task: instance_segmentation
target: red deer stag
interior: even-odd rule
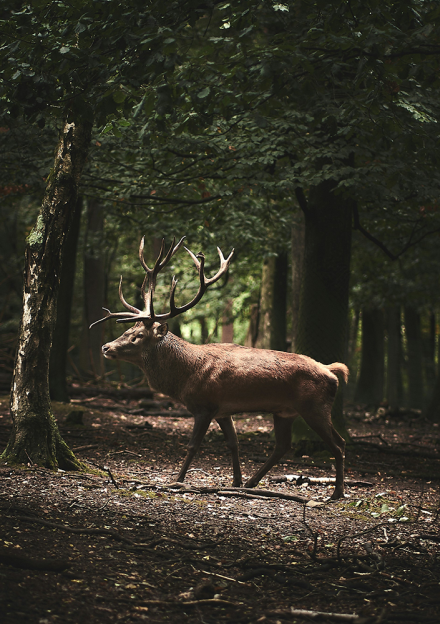
[[[207,279],[204,273],[205,256],[200,253],[195,255],[185,247],[197,269],[200,281],[199,289],[193,300],[179,308],[174,301],[177,281],[173,276],[169,301],[170,311],[159,315],[154,311],[153,298],[158,274],[182,246],[183,238],[175,245],[175,240],[164,257],[164,240],[154,267],[150,269],[144,259],[144,239],[140,242],[139,259],[146,273],[141,292],[145,307],[144,312],[126,303],[122,293],[122,276],[119,285],[119,297],[127,312],[110,313],[95,324],[115,317],[119,323],[136,323],[118,338],[102,347],[104,357],[111,359],[119,359],[134,363],[143,370],[151,388],[184,404],[194,417],[194,425],[186,457],[177,478],[177,482],[182,482],[212,420],[216,419],[223,432],[232,455],[234,486],[242,486],[237,437],[231,415],[245,412],[271,412],[274,420],[275,446],[272,454],[264,464],[246,483],[246,487],[255,487],[266,473],[276,464],[291,447],[291,428],[294,420],[299,414],[323,440],[335,457],[336,469],[336,483],[332,498],[340,498],[344,491],[344,440],[332,426],[331,410],[338,386],[338,374],[346,381],[348,377],[348,368],[342,363],[324,365],[304,355],[244,347],[233,344],[215,344],[193,345],[169,332],[166,321],[190,309],[198,303],[209,286],[219,280],[227,271],[233,252],[225,259],[219,247],[220,269],[213,277]]]

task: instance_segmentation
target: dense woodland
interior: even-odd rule
[[[138,256],[139,241],[145,235],[145,258],[154,264],[163,237],[168,245],[184,236],[189,249],[206,254],[206,275],[218,271],[217,245],[225,255],[235,250],[227,275],[209,289],[197,306],[169,323],[172,332],[193,343],[230,342],[253,347],[305,354],[323,363],[345,362],[351,371],[348,385],[339,393],[332,413],[336,428],[350,441],[346,411],[361,410],[375,414],[423,416],[429,424],[440,422],[440,142],[440,5],[428,0],[380,2],[376,0],[268,2],[253,1],[97,2],[10,2],[0,11],[0,389],[11,401],[12,430],[2,449],[2,461],[64,469],[85,469],[59,432],[51,402],[66,403],[83,388],[144,389],[142,371],[124,362],[104,360],[100,346],[123,332],[115,322],[88,327],[104,315],[102,309],[121,310],[118,292],[121,275],[125,300],[142,309],[141,288],[144,275]],[[191,258],[182,249],[161,275],[156,294],[156,308],[167,311],[172,276],[177,276],[177,305],[192,300],[199,280]],[[295,420],[294,440],[311,437],[303,425]]]

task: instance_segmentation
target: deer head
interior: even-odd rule
[[[168,251],[164,257],[165,242],[163,238],[160,251],[153,268],[149,268],[144,257],[144,236],[140,242],[139,253],[139,260],[146,274],[141,289],[141,295],[144,302],[144,310],[142,311],[126,302],[122,292],[122,275],[119,284],[119,299],[128,312],[113,312],[104,308],[108,314],[103,318],[93,323],[90,327],[115,317],[118,323],[136,323],[134,327],[126,331],[120,338],[103,346],[104,357],[125,359],[141,366],[139,345],[152,341],[156,343],[165,337],[168,327],[165,321],[183,313],[195,306],[201,299],[209,286],[219,280],[227,271],[234,251],[225,259],[219,247],[217,248],[220,259],[220,269],[213,277],[207,278],[204,273],[205,256],[201,253],[194,255],[188,248],[184,247],[193,260],[199,275],[199,286],[197,294],[190,302],[180,307],[175,305],[175,292],[178,280],[173,276],[170,292],[169,303],[170,311],[160,314],[155,313],[153,299],[159,272],[165,267],[183,244],[184,236],[175,246],[175,237]]]

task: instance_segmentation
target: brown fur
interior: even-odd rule
[[[211,421],[216,419],[223,431],[232,454],[234,477],[234,485],[242,485],[237,438],[231,416],[241,412],[269,412],[274,414],[275,448],[270,458],[245,484],[253,488],[290,448],[291,428],[294,419],[300,414],[307,423],[324,441],[335,456],[336,468],[336,486],[332,498],[339,498],[344,492],[344,440],[335,430],[331,421],[331,410],[338,386],[338,374],[347,382],[349,370],[342,362],[324,365],[306,356],[269,350],[247,348],[232,344],[193,345],[167,331],[167,324],[139,322],[120,337],[102,347],[105,357],[125,360],[134,363],[144,371],[151,388],[183,403],[195,417],[194,427],[187,455],[177,480],[182,481]]]

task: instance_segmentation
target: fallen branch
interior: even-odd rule
[[[292,474],[279,477],[268,478],[271,483],[280,483],[287,482],[294,483],[298,486],[306,483],[313,484],[332,484],[336,481],[335,477],[308,477],[310,476]],[[365,481],[345,479],[344,483],[349,486],[373,487],[374,483]]]
[[[299,609],[295,609],[291,608],[290,612],[286,612],[286,614],[292,615],[295,617],[305,617],[314,620],[320,620],[329,621],[329,620],[341,622],[355,622],[358,624],[366,623],[368,620],[368,618],[362,617],[356,614],[348,614],[325,612],[307,610]]]
[[[158,545],[162,543],[168,543],[185,549],[194,550],[200,550],[208,548],[216,548],[218,544],[222,543],[225,540],[220,540],[219,542],[206,544],[184,542],[163,536],[156,539],[147,544],[141,545],[149,548],[153,548]]]
[[[71,450],[74,452],[75,452],[92,449],[96,448],[100,448],[98,444],[88,444],[90,445],[86,445],[77,447],[73,447]]]
[[[244,494],[254,496],[269,498],[278,498],[286,500],[290,500],[304,504],[307,504],[311,502],[308,498],[296,495],[287,494],[271,490],[252,488],[234,487],[220,488],[200,487],[200,493],[220,493],[223,495],[227,494],[240,496]]]

